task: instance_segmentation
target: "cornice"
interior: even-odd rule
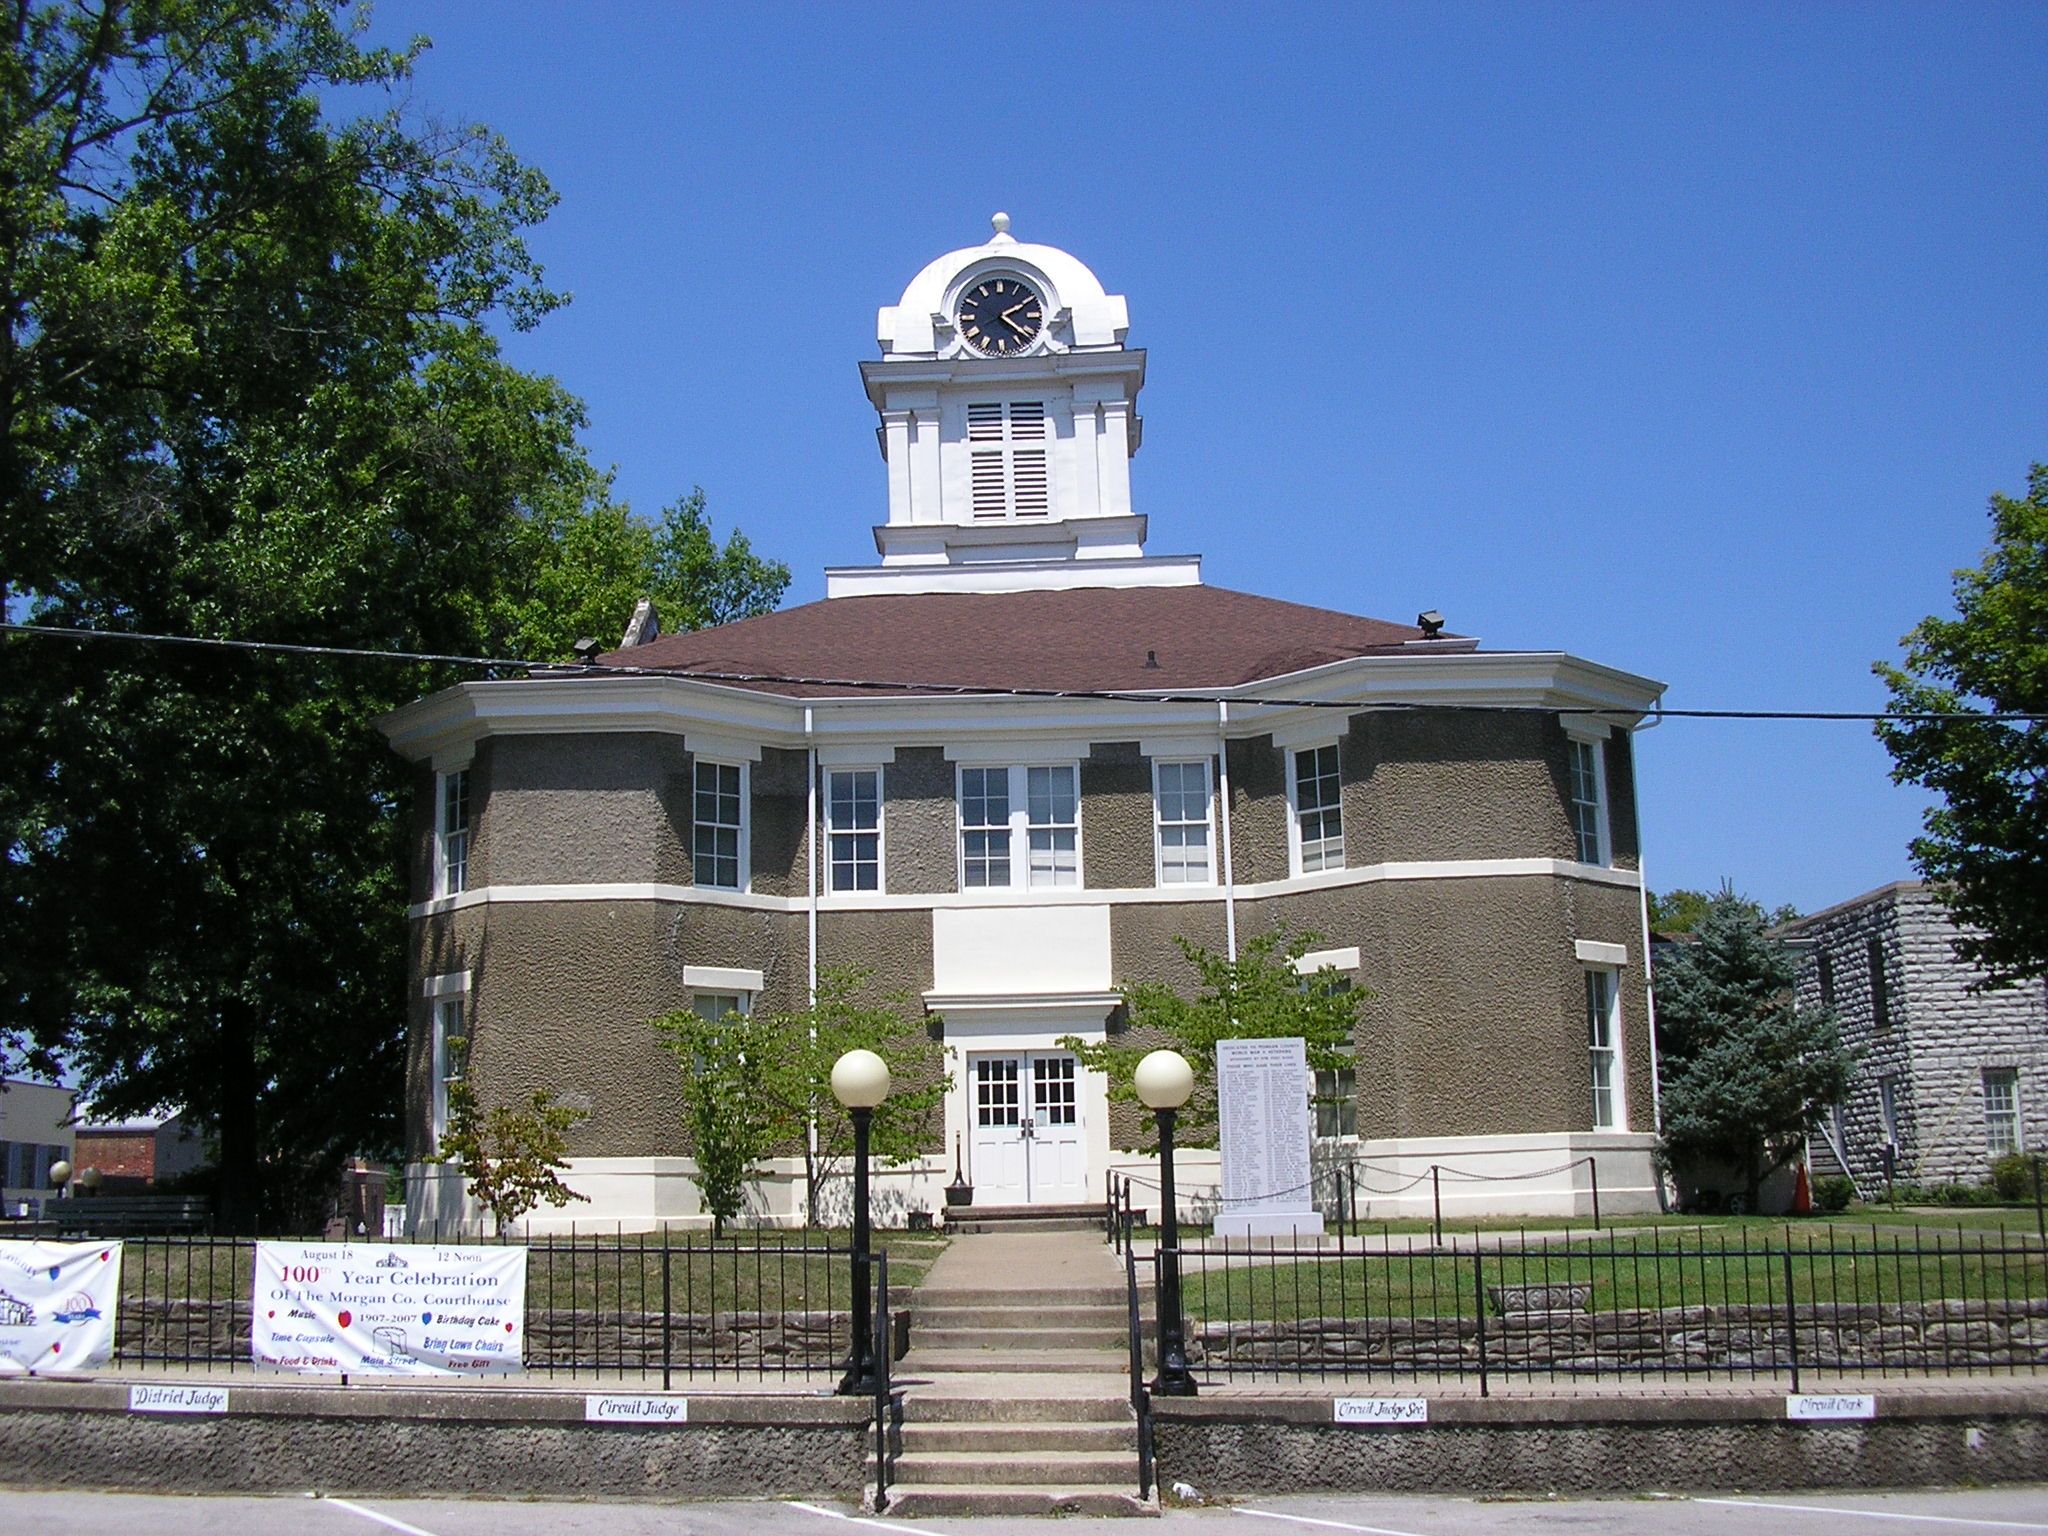
[[[461,684],[394,711],[379,722],[396,751],[416,761],[491,735],[709,731],[783,748],[866,741],[900,746],[941,745],[969,734],[1016,739],[1080,736],[1097,742],[1217,730],[1217,704],[1230,708],[1225,734],[1233,740],[1265,734],[1340,710],[1411,704],[1546,708],[1598,716],[1628,730],[1636,727],[1660,698],[1664,684],[1560,652],[1449,653],[1344,658],[1310,669],[1224,688],[1175,690],[1171,701],[1128,692],[1112,697],[1035,697],[1007,694],[786,697],[735,685],[672,675],[555,675]]]

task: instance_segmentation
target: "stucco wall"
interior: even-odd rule
[[[1081,766],[1083,883],[1089,889],[1149,888],[1154,884],[1153,807],[1150,761],[1139,754],[1137,743],[1098,743]]]
[[[686,964],[762,969],[766,988],[754,1005],[762,1010],[801,1007],[807,980],[801,915],[643,901],[494,904],[415,924],[421,975],[469,970],[470,1076],[483,1102],[503,1102],[544,1087],[591,1115],[569,1138],[574,1156],[641,1156],[678,1152],[682,1109],[675,1062],[660,1046],[648,1021],[690,1002],[683,978]],[[413,989],[407,1099],[417,1157],[430,1094],[431,1005]]]
[[[469,886],[687,880],[689,830],[687,793],[690,763],[679,738],[655,733],[503,736],[480,743],[470,785],[473,829]]]
[[[1585,1017],[1585,967],[1576,959],[1575,939],[1624,945],[1632,962],[1618,970],[1629,1129],[1650,1130],[1653,1120],[1647,1005],[1636,894],[1632,889],[1544,875],[1387,882],[1340,886],[1238,904],[1240,940],[1282,924],[1320,934],[1317,948],[1360,947],[1359,987],[1367,992],[1358,1038],[1359,1133],[1367,1138],[1591,1130],[1592,1106]],[[1197,904],[1119,905],[1111,911],[1114,975],[1118,983],[1162,982],[1192,993],[1196,975],[1172,941],[1180,933],[1220,955],[1226,946],[1221,901]],[[1120,1106],[1112,1118],[1113,1145],[1128,1145],[1136,1114]],[[1134,1030],[1126,1039],[1135,1046],[1159,1043]]]
[[[1573,857],[1573,841],[1560,787],[1565,737],[1550,717],[1433,711],[1427,714],[1384,713],[1354,716],[1341,748],[1347,865],[1462,858]]]
[[[1230,772],[1232,876],[1239,885],[1285,878],[1289,872],[1285,755],[1273,747],[1270,734],[1226,742]]]
[[[902,747],[883,774],[885,803],[884,838],[887,887],[893,892],[925,894],[955,891],[957,882],[955,783],[954,769],[938,747]]]
[[[808,754],[802,751],[764,748],[760,761],[751,766],[751,889],[764,895],[795,896],[807,894],[809,880],[806,853],[809,808],[806,787]]]

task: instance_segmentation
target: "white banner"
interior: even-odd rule
[[[523,1246],[462,1247],[282,1242],[257,1242],[251,1348],[255,1362],[321,1374],[468,1375],[519,1370],[523,1353],[526,1251]]]
[[[64,1243],[33,1241],[0,1241],[0,1375],[21,1372],[49,1373],[103,1367],[112,1360],[119,1293],[122,1245],[118,1242]]]

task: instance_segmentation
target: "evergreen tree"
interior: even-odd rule
[[[1709,902],[1690,943],[1676,945],[1659,958],[1655,975],[1665,1156],[1676,1163],[1702,1158],[1730,1163],[1740,1172],[1752,1211],[1763,1180],[1798,1156],[1811,1122],[1845,1093],[1854,1066],[1829,1011],[1798,1008],[1792,995],[1798,961],[1788,946],[1766,935],[1763,915],[1755,904],[1725,888]]]

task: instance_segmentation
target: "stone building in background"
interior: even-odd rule
[[[1662,685],[1557,651],[1488,651],[1426,612],[1413,624],[1369,619],[1204,585],[1199,557],[1151,555],[1130,483],[1147,355],[1127,344],[1127,305],[1068,252],[1013,240],[1001,215],[993,239],[934,260],[879,317],[880,356],[861,364],[886,476],[878,565],[827,571],[826,599],[705,631],[662,636],[643,623],[597,665],[453,687],[394,713],[384,728],[418,772],[412,927],[409,1220],[459,1216],[455,1176],[422,1163],[446,1127],[449,1078],[465,1071],[486,1101],[547,1087],[585,1109],[568,1181],[593,1202],[534,1222],[699,1222],[675,1067],[647,1023],[663,1011],[800,1007],[822,969],[858,963],[920,1002],[951,1055],[945,1138],[920,1165],[882,1175],[884,1211],[937,1210],[957,1145],[978,1206],[1097,1201],[1139,1129],[1055,1040],[1120,1029],[1119,984],[1148,978],[1193,983],[1175,935],[1223,953],[1278,923],[1320,934],[1315,956],[1368,992],[1351,1069],[1317,1085],[1330,1137],[1373,1165],[1362,1185],[1376,1212],[1426,1211],[1437,1164],[1449,1214],[1585,1210],[1593,1155],[1606,1208],[1653,1208],[1654,1087],[1632,737]],[[761,1181],[760,1215],[793,1221],[804,1208],[800,1163],[783,1160]],[[1319,552],[1365,571],[1362,548]],[[1198,1153],[1182,1183],[1205,1182]]]
[[[1984,1181],[1991,1161],[2005,1152],[2040,1148],[2044,1089],[2048,1089],[2048,990],[2038,981],[1998,991],[1974,990],[1983,973],[1955,956],[1956,927],[1925,882],[1903,880],[1786,925],[1780,934],[1804,950],[1796,992],[1800,1006],[1833,1008],[1845,1043],[1859,1054],[1859,1066],[1848,1098],[1822,1127],[1814,1164],[1825,1172],[1830,1161],[1846,1170],[1866,1197],[1882,1194],[1886,1145],[1895,1148],[1897,1180],[1923,1184]]]

